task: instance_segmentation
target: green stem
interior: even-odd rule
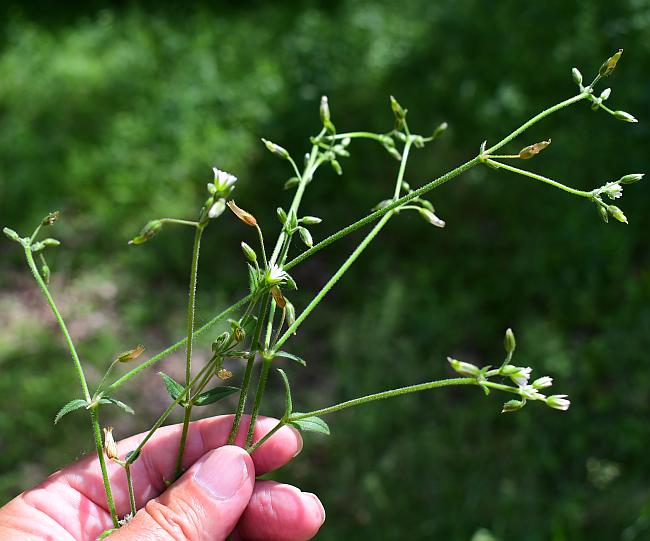
[[[134,517],[137,511],[136,506],[134,492],[133,484],[130,467],[130,463],[125,463],[124,467],[125,471],[128,488],[131,513],[131,516]]]
[[[300,420],[312,416],[319,416],[335,412],[340,410],[374,401],[420,391],[448,386],[455,385],[478,385],[476,378],[451,378],[408,386],[381,392],[346,401],[332,406],[297,415],[293,415],[289,417],[289,422]]]
[[[186,344],[188,339],[185,337],[133,369],[122,376],[106,388],[106,393],[110,393],[147,368],[170,354],[176,351]],[[232,312],[238,309],[253,298],[253,294],[248,294],[213,318],[198,329],[191,335],[196,338],[204,333],[216,324],[228,316]]]
[[[335,273],[317,294],[303,311],[287,329],[283,335],[279,338],[273,347],[273,356],[279,349],[290,337],[330,290],[363,252],[392,216],[396,207],[393,207],[390,212],[386,213]],[[406,165],[413,139],[409,138],[405,145],[396,182],[393,199],[397,202],[405,172]]]
[[[159,221],[165,223],[169,223],[190,226],[199,228],[198,227],[200,226],[199,222],[179,219],[173,218],[163,218],[158,220]]]
[[[514,167],[504,163],[495,161],[491,159],[485,159],[485,163],[494,165],[499,169],[503,169],[546,183],[571,194],[592,199],[593,197],[593,193],[575,189],[541,175],[525,170]]]
[[[257,417],[258,416],[267,380],[268,380],[268,375],[272,360],[272,357],[264,356],[263,361],[255,397],[253,408],[251,413],[251,417],[245,445],[247,447],[251,445],[252,440]]]
[[[118,518],[115,506],[105,460],[101,433],[99,423],[97,408],[97,406],[90,407],[91,422],[95,441],[96,451],[99,462],[109,511],[115,528],[119,527]]]
[[[281,428],[288,422],[286,419],[281,419],[272,429],[259,440],[250,446],[246,447],[246,451],[251,454],[258,448],[262,445],[269,439]]]
[[[586,98],[590,94],[587,92],[581,92],[581,93],[557,104],[544,110],[529,120],[511,133],[496,144],[485,151],[484,154],[488,155],[493,153],[497,150],[501,148],[514,139],[533,125],[551,114],[561,109]]]
[[[201,239],[204,228],[203,226],[197,226],[194,237],[190,277],[188,305],[187,310],[187,333],[186,350],[185,383],[188,387],[191,380],[191,368],[194,326],[195,314],[196,292]],[[192,410],[191,393],[190,389],[184,415],[182,432],[177,454],[176,467],[174,478],[177,479],[182,474],[182,463]]]
[[[258,318],[251,343],[251,351],[248,357],[245,371],[240,392],[240,395],[231,430],[228,440],[228,444],[232,445],[236,438],[243,413],[245,409],[256,355],[259,345],[258,345],[267,311],[268,308],[270,295],[266,294],[262,300],[259,313]]]
[[[65,323],[51,295],[47,286],[41,276],[36,266],[30,246],[24,246],[24,250],[28,265],[33,275],[50,307],[56,319],[63,334],[72,358],[73,362],[82,390],[84,397],[88,403],[91,399],[87,383],[81,363],[75,347]]]

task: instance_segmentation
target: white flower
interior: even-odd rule
[[[545,395],[541,394],[538,389],[537,389],[531,385],[523,385],[519,387],[519,391],[521,396],[527,399],[534,400],[542,400],[546,398]]]
[[[532,371],[532,367],[522,367],[515,372],[509,375],[512,381],[519,386],[527,385],[529,379]]]
[[[227,172],[220,170],[213,166],[214,178],[214,184],[218,192],[224,192],[230,190],[234,185],[237,180],[237,177]]]
[[[609,198],[613,200],[621,197],[623,189],[619,183],[615,183],[606,187],[604,191]]]
[[[552,395],[547,398],[546,403],[549,407],[563,411],[568,410],[571,401],[567,399],[567,395]]]
[[[544,376],[535,380],[532,384],[533,387],[537,389],[541,389],[552,386],[553,378],[549,376]]]
[[[288,274],[280,267],[273,263],[271,263],[267,272],[266,279],[267,283],[271,285],[275,285],[279,284],[283,282],[288,278]]]

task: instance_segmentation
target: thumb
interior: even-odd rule
[[[206,454],[199,460],[176,482],[157,498],[149,501],[130,522],[109,537],[118,541],[136,540],[159,541],[175,540],[200,541],[223,541],[234,528],[247,505],[252,494],[255,478],[254,466],[251,457],[242,449],[235,446],[224,446]]]

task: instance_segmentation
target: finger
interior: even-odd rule
[[[182,425],[161,427],[145,445],[140,456],[131,467],[132,477],[137,508],[142,507],[146,502],[162,493],[174,478],[178,448]],[[232,415],[204,419],[190,423],[183,459],[183,470],[187,469],[205,454],[226,444],[232,425]],[[295,429],[285,425],[252,454],[257,476],[286,464],[302,449],[302,439]],[[48,482],[53,483],[62,482],[68,484],[106,510],[106,501],[101,474],[96,457],[88,457],[56,474]],[[118,515],[123,515],[129,511],[128,489],[123,468],[110,461],[107,465]],[[277,423],[276,419],[259,417],[254,430],[254,441],[258,440],[271,430]],[[142,441],[144,433],[118,442],[118,454],[122,458]],[[250,420],[248,416],[242,420],[236,444],[242,446]]]
[[[319,499],[312,493],[302,492],[296,487],[271,481],[257,481],[250,501],[237,526],[237,534],[241,540],[250,541],[305,541],[314,537],[324,522],[325,518],[325,511]]]
[[[150,541],[169,541],[176,540],[199,541],[222,541],[229,535],[249,502],[255,481],[255,471],[251,457],[241,448],[234,446],[225,446],[208,453],[198,461],[175,483],[161,496],[148,502],[131,521],[110,537],[116,541],[143,539]]]

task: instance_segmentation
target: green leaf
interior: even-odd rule
[[[301,365],[306,367],[307,365],[306,361],[300,357],[285,351],[280,350],[275,353],[275,357],[280,357],[289,359],[294,361]]]
[[[113,398],[109,397],[102,397],[99,402],[101,404],[112,404],[118,406],[126,412],[134,415],[134,410],[129,406],[123,402]]]
[[[328,435],[330,435],[330,429],[326,422],[320,418],[315,416],[311,416],[297,420],[292,420],[289,417],[289,424],[297,428],[302,431],[309,432],[316,432]],[[300,416],[305,414],[299,413],[295,413],[295,416]]]
[[[291,415],[292,411],[292,400],[290,386],[288,378],[285,372],[281,368],[276,368],[281,377],[283,381],[285,388],[285,410],[284,417],[287,418]]]
[[[97,538],[96,536],[96,541],[100,541],[107,538],[113,533],[118,531],[117,527],[103,531]]]
[[[240,389],[236,387],[224,386],[219,386],[210,390],[202,392],[193,399],[194,406],[202,406],[214,403],[230,395],[239,391]]]
[[[55,425],[60,421],[62,417],[71,412],[75,410],[79,409],[88,405],[88,401],[81,399],[74,399],[64,405],[59,411],[55,417],[54,422]]]
[[[167,391],[171,398],[175,401],[178,397],[182,395],[184,391],[184,386],[174,380],[174,379],[162,372],[159,372],[159,374],[162,378]]]
[[[247,263],[249,275],[249,288],[251,293],[255,293],[257,289],[258,285],[258,274],[256,270],[252,265],[248,264]]]

